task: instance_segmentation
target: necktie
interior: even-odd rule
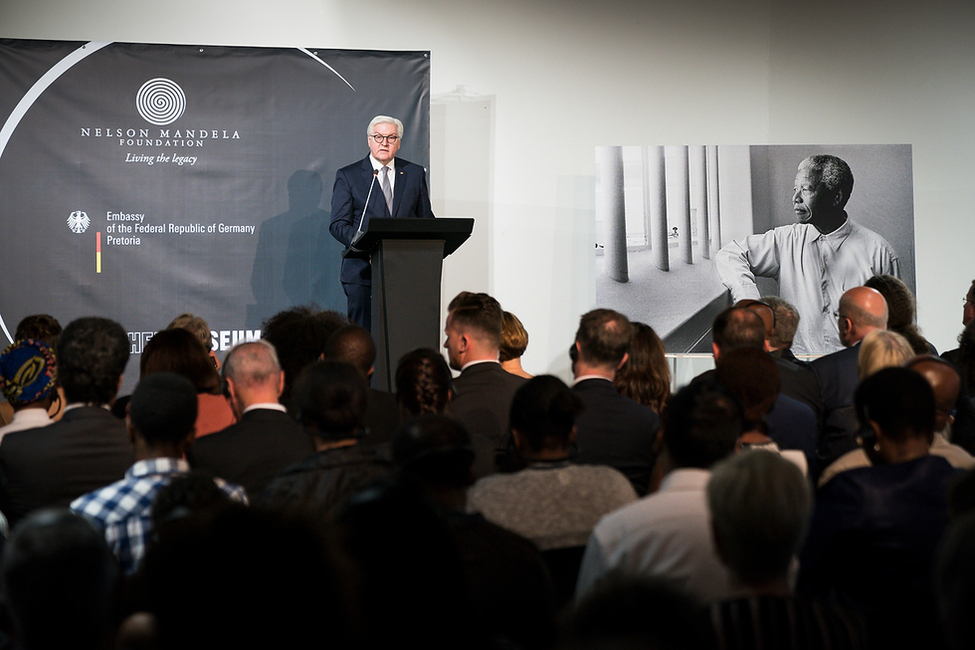
[[[389,179],[389,166],[383,166],[382,168],[383,176],[382,174],[381,186],[390,216],[393,214],[393,202],[392,204],[393,197],[392,190]]]

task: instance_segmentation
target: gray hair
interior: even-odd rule
[[[844,160],[832,155],[817,155],[806,158],[800,165],[800,169],[808,160],[808,167],[819,175],[819,183],[825,187],[830,193],[842,192],[843,198],[841,207],[845,206],[851,195],[854,183],[853,175],[849,166]]]
[[[760,300],[766,304],[773,310],[774,322],[773,334],[770,340],[770,344],[777,349],[787,349],[791,348],[800,319],[799,313],[795,306],[779,296],[762,296]]]
[[[227,353],[223,369],[224,377],[232,380],[237,384],[248,386],[263,384],[271,380],[278,381],[281,366],[274,346],[266,340],[260,339],[253,341],[241,343],[235,346]]]
[[[394,117],[383,115],[376,115],[370,122],[367,128],[367,136],[371,136],[374,127],[378,124],[382,124],[386,123],[396,125],[398,136],[402,139],[404,131],[404,126],[402,121]]]
[[[723,562],[746,583],[752,584],[786,575],[793,557],[798,552],[807,531],[812,507],[812,495],[808,482],[796,465],[770,450],[753,449],[732,456],[715,466],[706,489],[713,529]]]

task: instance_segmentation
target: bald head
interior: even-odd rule
[[[860,286],[851,289],[844,293],[839,304],[839,311],[838,324],[841,342],[848,347],[860,342],[870,331],[886,329],[888,315],[887,304],[882,294],[871,288]]]
[[[367,380],[373,373],[376,356],[376,347],[368,330],[355,324],[342,327],[331,335],[325,345],[324,355],[326,360],[342,361],[350,363],[355,366]]]
[[[935,396],[935,431],[940,432],[944,430],[951,417],[959,396],[961,385],[959,375],[949,363],[942,359],[933,355],[926,354],[917,356],[908,361],[905,366],[922,375],[930,384]]]
[[[765,340],[772,338],[772,333],[775,329],[775,314],[770,306],[760,300],[756,300],[752,297],[744,300],[740,300],[733,305],[736,307],[743,307],[749,311],[753,312],[760,318],[765,326]]]

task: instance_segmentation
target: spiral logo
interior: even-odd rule
[[[147,122],[157,126],[165,126],[177,120],[182,114],[185,108],[186,100],[185,94],[178,84],[168,79],[162,78],[155,78],[144,83],[137,93],[136,106],[139,113]]]

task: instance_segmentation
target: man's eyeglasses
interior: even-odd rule
[[[375,142],[381,144],[387,142],[391,144],[395,144],[399,140],[399,136],[395,134],[390,135],[372,134],[371,136]]]

